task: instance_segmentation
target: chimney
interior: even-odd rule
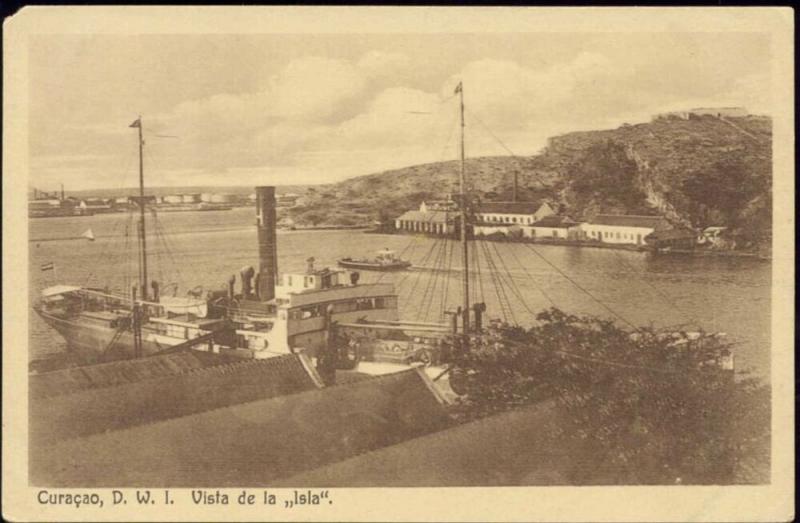
[[[257,295],[261,301],[271,301],[275,296],[275,287],[278,269],[277,265],[276,218],[276,210],[275,187],[269,186],[256,187],[256,204],[259,258],[259,276],[257,280]]]
[[[63,201],[65,198],[64,186],[62,182],[61,187],[61,200]]]

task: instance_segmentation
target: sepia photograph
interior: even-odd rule
[[[90,7],[35,27],[35,9],[12,28],[25,41],[10,48],[23,68],[4,60],[5,100],[25,107],[5,121],[4,159],[12,148],[21,171],[4,170],[4,221],[23,257],[14,260],[5,239],[3,302],[14,310],[14,338],[4,337],[4,377],[13,363],[15,418],[15,469],[4,468],[3,483],[24,491],[25,521],[67,511],[72,519],[102,519],[124,508],[137,518],[185,519],[191,510],[258,507],[262,512],[207,512],[209,518],[336,520],[348,491],[348,520],[600,519],[598,513],[496,511],[469,513],[466,508],[487,487],[524,487],[542,506],[549,490],[577,504],[595,488],[656,487],[670,495],[692,495],[700,485],[720,494],[688,516],[679,505],[602,520],[727,521],[715,504],[735,506],[737,488],[761,493],[792,485],[791,403],[792,393],[794,218],[791,11],[696,9],[702,29],[692,22],[694,10],[599,10],[596,24],[586,24],[587,10],[284,8],[232,10],[230,19],[204,12],[177,22],[184,9],[146,11],[128,27],[111,28],[128,11],[109,8],[109,21],[94,25]],[[393,509],[378,491],[458,495],[463,508]],[[793,519],[791,490],[772,500],[762,512]],[[375,512],[356,512],[357,492],[374,497]],[[508,14],[532,23],[511,25]]]

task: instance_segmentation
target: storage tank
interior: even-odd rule
[[[233,196],[229,194],[213,194],[210,201],[214,203],[229,203],[233,202]]]
[[[212,201],[213,195],[212,193],[201,193],[200,198],[201,202],[205,202],[207,203]]]
[[[181,203],[183,200],[182,196],[178,195],[168,195],[163,198],[164,203]]]
[[[183,203],[194,203],[199,202],[200,196],[199,194],[186,194],[182,196],[182,199]]]

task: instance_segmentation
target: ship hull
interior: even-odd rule
[[[363,261],[348,260],[339,260],[338,265],[345,268],[365,270],[376,271],[393,271],[404,270],[410,268],[412,264],[409,262],[401,262],[389,264],[380,264]]]
[[[68,351],[82,361],[87,362],[105,361],[130,358],[134,357],[134,341],[132,333],[128,331],[118,335],[116,329],[99,325],[89,325],[53,315],[36,308],[35,310],[40,317],[63,337],[67,343]],[[142,339],[142,350],[145,355],[154,353],[169,347],[169,344],[163,344],[154,340]]]

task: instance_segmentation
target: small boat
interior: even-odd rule
[[[411,267],[411,262],[398,258],[394,252],[388,249],[384,249],[379,251],[374,259],[353,259],[348,257],[338,260],[338,264],[343,267],[355,269],[380,271],[401,270]]]
[[[94,241],[95,237],[91,228],[89,228],[80,236],[90,241]]]

